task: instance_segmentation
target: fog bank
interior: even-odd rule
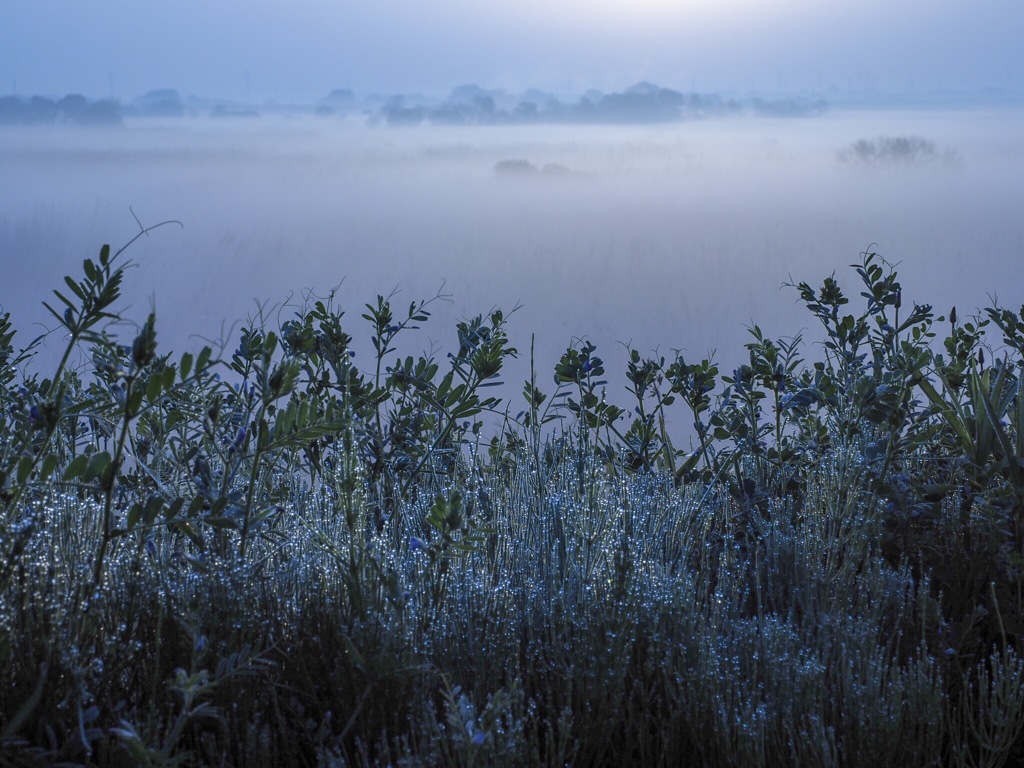
[[[185,226],[155,229],[127,253],[138,264],[127,277],[128,316],[140,322],[155,303],[161,348],[178,350],[224,336],[233,350],[232,323],[252,313],[258,299],[288,315],[307,288],[322,295],[334,288],[366,361],[369,335],[359,315],[363,304],[398,287],[398,307],[443,290],[453,301],[434,304],[435,318],[401,350],[413,354],[436,343],[450,349],[456,318],[522,304],[511,320],[512,341],[526,354],[536,333],[538,364],[546,390],[557,355],[575,338],[586,335],[618,374],[627,342],[644,353],[681,348],[689,360],[716,348],[725,367],[739,362],[748,324],[757,322],[767,334],[819,336],[792,289],[780,288],[789,277],[816,283],[833,271],[853,290],[848,267],[869,246],[900,267],[905,301],[931,301],[942,314],[955,302],[961,317],[988,303],[990,293],[1010,308],[1024,304],[1020,265],[1024,234],[1019,208],[1024,195],[1024,112],[850,113],[787,121],[757,118],[647,126],[423,126],[405,130],[309,119],[127,121],[123,129],[5,129],[0,132],[0,263],[4,276],[0,302],[28,338],[45,315],[40,303],[106,241],[117,247],[139,231],[128,206],[148,225],[174,218]],[[854,142],[882,137],[923,136],[936,149],[933,156],[868,163],[850,157]],[[511,372],[507,394],[517,399],[525,362]],[[526,161],[525,173],[508,172],[508,161]]]

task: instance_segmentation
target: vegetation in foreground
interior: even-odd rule
[[[274,330],[258,318],[245,326],[235,352],[161,355],[152,314],[126,345],[111,335],[126,262],[105,247],[49,303],[67,351],[48,379],[30,369],[37,343],[18,349],[9,315],[0,318],[0,754],[6,765],[622,765],[999,766],[1023,757],[1024,664],[1017,647],[1024,625],[1024,395],[1024,315],[995,306],[968,320],[905,305],[895,269],[871,252],[853,266],[860,285],[853,305],[835,278],[792,286],[822,328],[821,362],[804,363],[801,339],[775,339],[752,327],[748,363],[723,376],[713,361],[628,355],[628,404],[602,398],[604,368],[593,343],[573,343],[550,376],[533,375],[512,404],[494,395],[510,345],[502,312],[464,320],[448,357],[401,357],[395,342],[429,318],[430,301],[399,308],[381,296],[354,323],[371,334],[375,357],[366,368],[352,359],[349,326],[334,295],[316,298]],[[669,408],[688,412],[695,438],[685,450],[673,444],[664,421]],[[86,350],[90,365],[71,368],[74,350]]]

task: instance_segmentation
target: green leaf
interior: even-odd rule
[[[275,422],[273,431],[275,441],[279,440],[283,437],[288,435],[295,419],[296,411],[294,403],[290,403],[287,407],[282,410]]]
[[[103,489],[109,491],[113,486],[115,477],[115,473],[119,463],[111,461],[104,469],[99,478],[100,484]]]
[[[176,372],[173,365],[168,364],[162,371],[162,387],[164,391],[169,391],[173,388]]]
[[[58,291],[54,291],[55,296],[63,302],[67,307],[73,311],[77,309],[77,305]],[[61,315],[60,315],[47,304],[44,301],[44,305],[56,316],[61,319],[63,319]]]
[[[147,525],[152,525],[155,521],[158,515],[163,508],[164,504],[162,497],[157,494],[153,494],[149,498],[146,503],[143,513],[143,519]]]
[[[146,399],[151,405],[157,403],[163,390],[163,381],[161,376],[154,375],[147,381],[146,395]],[[169,371],[172,377],[174,373],[173,368],[169,367],[165,371]]]
[[[65,470],[62,478],[64,482],[68,482],[80,477],[87,467],[89,462],[89,456],[85,454],[78,454],[70,463]]]
[[[196,371],[197,375],[206,369],[212,356],[212,349],[209,347],[204,347],[200,352],[196,364]]]
[[[192,368],[193,360],[193,355],[187,352],[182,355],[179,366],[180,378],[183,382],[187,379]]]
[[[1001,423],[990,398],[986,392],[980,391],[981,400],[990,423],[1009,470],[1012,481],[1018,490],[1022,488],[1021,473],[1016,461],[1012,445]]]
[[[70,276],[65,276],[64,279],[67,285],[78,298],[84,301],[86,297],[85,292],[80,287],[77,282],[73,280]]]
[[[256,450],[259,452],[266,450],[269,442],[269,432],[267,422],[265,418],[261,418],[257,423],[257,429]]]
[[[127,517],[127,526],[128,530],[133,530],[138,524],[142,518],[143,508],[141,503],[136,502],[130,507]]]
[[[93,454],[89,460],[87,469],[85,475],[85,480],[92,480],[100,477],[103,472],[107,469],[111,462],[110,454],[104,451]]]
[[[927,379],[922,379],[918,382],[919,386],[941,415],[949,427],[955,431],[959,439],[963,451],[967,454],[973,453],[974,441],[965,423],[964,415],[955,400],[946,402]]]
[[[31,473],[33,466],[33,462],[32,458],[28,456],[24,456],[19,460],[17,471],[17,482],[22,485],[27,481]]]
[[[43,461],[40,470],[40,480],[45,483],[56,468],[58,461],[56,454],[48,454]]]
[[[130,419],[135,417],[140,412],[141,406],[145,392],[140,388],[133,388],[126,404],[126,416]]]
[[[184,505],[184,497],[176,497],[168,506],[165,515],[166,519],[170,520],[178,515]]]

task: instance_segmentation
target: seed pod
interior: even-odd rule
[[[150,364],[155,357],[156,349],[155,314],[150,313],[140,332],[133,342],[132,347],[132,358],[136,368],[141,369]]]

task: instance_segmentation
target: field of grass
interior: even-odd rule
[[[391,765],[1000,766],[1024,759],[1024,661],[1016,648],[1024,628],[1024,315],[993,305],[975,317],[936,316],[928,305],[904,306],[898,274],[883,258],[867,252],[847,275],[791,286],[821,329],[809,364],[804,339],[774,339],[754,326],[744,366],[722,373],[713,361],[629,354],[626,403],[605,391],[604,363],[587,340],[570,345],[553,372],[537,371],[522,386],[500,385],[504,361],[531,351],[514,347],[500,310],[460,322],[448,354],[405,356],[399,346],[407,331],[430,321],[431,301],[399,307],[383,296],[348,315],[332,295],[316,297],[277,327],[258,317],[243,327],[236,350],[163,354],[154,315],[126,340],[112,336],[127,259],[106,247],[47,302],[68,346],[55,371],[34,370],[35,344],[16,337],[10,316],[0,316],[0,759],[3,765]],[[665,424],[668,412],[684,414],[693,436],[684,447]],[[356,361],[349,348],[355,333],[371,336],[375,359]],[[81,349],[89,364],[69,365]]]

